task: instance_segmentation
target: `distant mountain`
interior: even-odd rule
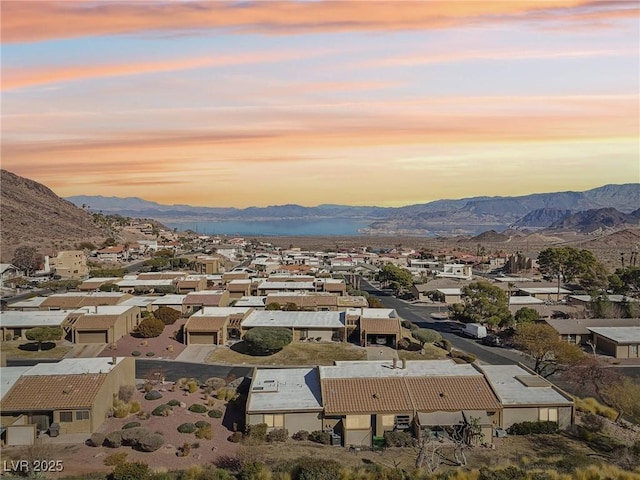
[[[313,220],[318,219],[350,219],[368,222],[369,226],[360,231],[369,234],[407,234],[430,235],[471,234],[490,229],[502,230],[522,220],[531,213],[530,221],[548,225],[560,219],[560,212],[572,212],[611,207],[623,213],[630,213],[640,205],[640,183],[620,185],[608,185],[583,192],[564,192],[537,194],[515,197],[477,197],[454,200],[443,200],[395,208],[368,206],[347,206],[330,204],[311,207],[296,205],[285,205],[239,209],[234,208],[194,207],[186,205],[163,205],[138,198],[125,198],[90,196],[77,196],[67,198],[77,205],[89,205],[92,210],[101,210],[106,213],[117,213],[125,216],[148,217],[167,223],[183,221],[251,221],[289,219]],[[547,223],[555,215],[559,215],[556,219]]]
[[[555,208],[542,208],[531,211],[518,220],[512,225],[514,228],[531,227],[547,227],[554,223],[563,219],[572,214],[572,210]]]
[[[554,231],[565,230],[576,231],[582,233],[590,233],[601,230],[606,230],[617,229],[628,226],[635,226],[640,225],[640,209],[634,211],[628,214],[623,213],[612,207],[607,208],[593,209],[576,213],[568,216],[550,225],[547,230]]]
[[[10,261],[16,247],[20,245],[34,245],[42,254],[51,254],[55,245],[57,249],[73,248],[75,244],[84,241],[101,241],[108,237],[106,233],[95,226],[90,213],[59,197],[46,186],[26,178],[21,177],[5,170],[0,170],[0,206],[2,214],[2,220],[0,224],[0,240],[2,247],[2,261]]]
[[[471,238],[470,241],[481,243],[491,243],[506,242],[511,238],[509,236],[501,233],[499,233],[494,230],[489,230]]]

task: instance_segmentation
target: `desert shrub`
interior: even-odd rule
[[[292,342],[292,331],[286,328],[260,327],[256,327],[249,330],[246,334],[244,338],[248,351],[255,355],[270,355],[279,351]]]
[[[196,438],[200,439],[204,439],[211,440],[213,437],[213,430],[211,425],[209,424],[199,427],[195,433]]]
[[[193,404],[187,409],[190,411],[196,413],[206,413],[208,409],[207,408],[206,406],[199,404]]]
[[[409,446],[413,443],[413,439],[410,433],[404,431],[398,430],[396,431],[388,431],[384,433],[385,446],[390,447],[404,447]]]
[[[208,412],[208,416],[212,418],[220,418],[223,416],[223,412],[221,410],[215,409],[213,409]]]
[[[555,422],[544,421],[534,422],[526,422],[515,423],[508,428],[507,432],[512,435],[546,434],[558,433],[558,424]]]
[[[340,463],[334,460],[326,460],[318,458],[305,457],[298,460],[298,464],[295,470],[294,475],[297,480],[340,480],[342,467]]]
[[[530,478],[526,471],[513,466],[510,466],[504,469],[495,470],[491,470],[485,467],[481,468],[479,473],[478,480],[527,480]]]
[[[237,476],[238,480],[265,480],[270,478],[270,473],[268,469],[265,464],[261,462],[252,461],[250,462],[245,462],[242,466],[242,468]]]
[[[119,452],[106,456],[103,462],[105,466],[116,466],[120,464],[125,463],[128,455],[126,452]]]
[[[148,381],[144,383],[143,387],[143,391],[146,393],[147,393],[154,389],[154,384],[149,381]]]
[[[605,421],[603,417],[590,413],[583,416],[582,420],[582,424],[584,428],[592,432],[599,433],[604,429],[605,425]]]
[[[164,323],[160,320],[152,316],[142,319],[136,330],[137,334],[144,338],[150,338],[157,337],[161,335],[165,327]]]
[[[116,398],[113,402],[113,416],[117,418],[124,418],[129,415],[131,410],[131,406],[127,403],[123,402],[123,401]]]
[[[141,427],[136,427],[130,429],[122,430],[121,433],[122,445],[134,447],[138,445],[140,439],[145,436],[152,434],[148,429]]]
[[[190,393],[194,393],[198,391],[199,387],[199,385],[197,381],[196,380],[192,380],[186,383],[185,389]]]
[[[247,437],[253,439],[253,440],[264,441],[266,440],[267,426],[264,422],[259,424],[247,425]]]
[[[403,338],[397,342],[397,349],[400,350],[406,350],[409,348],[410,344],[409,340]]]
[[[180,312],[172,308],[163,306],[159,308],[153,312],[153,316],[162,321],[164,325],[172,325],[177,321],[180,316]]]
[[[180,457],[185,457],[189,455],[191,451],[191,444],[187,442],[185,442],[182,446],[178,448],[178,452],[175,454]]]
[[[145,355],[148,357],[152,357],[155,356],[155,353],[151,351],[149,353],[148,351]]]
[[[151,391],[145,394],[144,398],[147,400],[157,400],[162,398],[163,396],[160,392],[155,390],[151,390]]]
[[[141,426],[141,423],[139,422],[130,422],[122,426],[122,428],[123,430],[128,429],[139,427]]]
[[[411,330],[414,325],[411,321],[406,320],[402,320],[401,323],[402,327],[407,329]]]
[[[595,463],[598,461],[584,454],[576,453],[571,454],[573,455],[565,455],[559,460],[555,464],[556,469],[564,473],[573,473],[577,469],[586,467]]]
[[[452,343],[448,340],[443,338],[439,343],[442,349],[447,350],[445,351],[450,352],[452,349]]]
[[[170,405],[166,404],[162,404],[158,406],[152,411],[152,415],[157,416],[168,416],[166,415],[169,414],[164,412],[169,412],[173,409]]]
[[[173,399],[169,401],[168,400],[167,405],[168,405],[172,407],[178,406],[180,405],[180,401]]]
[[[212,425],[208,422],[204,420],[200,420],[200,421],[195,422],[195,426],[198,428],[202,428],[206,426],[210,426]]]
[[[301,430],[297,432],[291,437],[295,440],[301,441],[305,441],[309,439],[309,432],[305,430]]]
[[[412,330],[411,333],[414,338],[424,346],[425,344],[430,343],[430,344],[438,342],[443,339],[440,333],[432,329],[418,328],[419,329]]]
[[[122,436],[121,431],[113,431],[115,432],[111,432],[105,436],[104,445],[110,448],[117,448],[121,446],[122,444]]]
[[[239,472],[242,467],[242,460],[236,456],[222,455],[217,457],[214,462],[217,467],[232,472]]]
[[[451,358],[455,360],[458,359],[466,363],[472,363],[476,361],[476,356],[470,353],[463,352],[455,350],[451,350],[450,353]]]
[[[138,450],[145,452],[153,452],[159,449],[164,443],[164,437],[157,433],[151,433],[151,434],[140,437],[136,446]]]
[[[205,385],[212,388],[213,390],[217,390],[225,386],[226,386],[226,382],[224,379],[217,377],[210,377],[212,378],[208,378],[205,382]]]
[[[321,430],[317,430],[310,433],[309,440],[319,443],[327,445],[330,444],[331,437],[329,433]]]
[[[267,434],[266,437],[267,442],[273,443],[278,442],[285,442],[288,438],[288,429],[274,429]]]
[[[594,414],[602,416],[610,420],[615,421],[617,417],[617,411],[600,403],[596,399],[591,397],[588,397],[583,399],[575,398],[576,409],[581,412]]]
[[[137,413],[141,410],[141,406],[139,402],[137,401],[133,401],[129,403],[130,409],[130,413]]]
[[[242,433],[238,431],[234,432],[226,439],[230,442],[234,443],[238,443],[242,441],[243,437],[244,437]]]
[[[147,464],[140,462],[128,462],[117,465],[116,466],[112,474],[113,480],[145,480],[149,474],[149,468]]]
[[[101,433],[93,433],[90,437],[86,442],[87,445],[93,447],[98,447],[102,446],[105,440],[106,435]]]
[[[141,355],[141,352],[136,350],[131,353],[132,356],[137,357]]]
[[[236,389],[230,388],[225,388],[218,389],[217,393],[216,398],[220,400],[227,401],[233,400],[237,393]]]
[[[194,433],[197,429],[197,427],[192,423],[183,423],[177,427],[177,430],[181,433],[189,433],[187,434]]]
[[[118,394],[118,398],[122,401],[127,403],[131,401],[135,392],[135,387],[132,385],[122,385],[119,389]]]

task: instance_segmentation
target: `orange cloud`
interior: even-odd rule
[[[192,32],[215,28],[224,28],[231,32],[256,32],[274,34],[296,34],[310,32],[321,32],[447,28],[467,23],[491,22],[522,19],[590,22],[622,17],[636,18],[638,13],[638,2],[605,2],[582,0],[464,1],[431,1],[427,2],[369,1],[364,9],[362,2],[357,0],[300,2],[296,1],[250,2],[244,3],[210,1],[110,3],[106,2],[34,1],[11,0],[3,2],[2,43],[42,41],[50,39],[148,32],[161,32],[165,34]]]

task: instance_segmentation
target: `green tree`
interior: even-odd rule
[[[423,348],[426,343],[435,343],[441,341],[442,337],[439,332],[431,329],[419,328],[411,332],[412,336],[420,343]]]
[[[539,313],[535,309],[528,307],[523,307],[516,311],[515,316],[515,321],[517,324],[524,323],[530,323],[535,321],[539,319]]]
[[[286,328],[256,327],[249,330],[245,335],[244,339],[250,352],[257,355],[270,355],[279,351],[292,341],[292,331]]]
[[[153,312],[153,316],[158,319],[162,321],[164,325],[172,325],[177,321],[180,316],[180,312],[170,307],[162,306]]]
[[[43,261],[42,255],[38,254],[36,248],[31,246],[20,246],[15,251],[11,263],[24,272],[26,276],[30,276],[35,271],[39,268]]]
[[[577,279],[582,287],[588,289],[601,288],[607,284],[606,270],[604,268],[591,251],[584,249],[577,249],[573,247],[550,247],[540,252],[538,256],[538,262],[540,270],[544,277],[549,280],[556,279],[558,283],[559,290],[561,282],[569,282]]]
[[[26,331],[26,338],[31,341],[34,341],[38,343],[38,351],[41,351],[42,343],[45,342],[59,340],[62,338],[63,332],[61,328],[55,327],[36,327]]]
[[[534,371],[540,375],[546,378],[558,372],[566,370],[584,360],[584,354],[578,346],[561,341],[556,330],[547,324],[535,323],[524,323],[516,326],[516,332],[513,338],[514,345],[523,352],[531,356],[534,361]]]
[[[478,323],[488,323],[492,325],[507,325],[511,323],[513,319],[508,307],[508,301],[506,293],[498,287],[487,282],[482,281],[466,285],[462,290],[462,295],[464,304],[462,308],[458,307],[450,306],[449,311],[453,317],[467,323],[475,322]]]
[[[300,309],[296,303],[291,302],[287,302],[283,308],[284,311],[296,311],[300,310]]]
[[[109,237],[103,242],[101,247],[104,248],[117,245],[117,242],[115,238],[111,237]]]
[[[99,291],[108,292],[114,292],[119,291],[119,286],[113,283],[107,283],[105,284],[104,284],[99,287]]]
[[[150,338],[157,337],[161,335],[164,329],[165,325],[161,320],[153,316],[149,316],[141,321],[136,330],[139,335],[144,338]]]
[[[281,305],[277,302],[272,302],[268,304],[267,304],[265,308],[266,310],[273,311],[280,310],[282,309]]]
[[[380,270],[377,275],[378,280],[389,288],[393,289],[396,295],[403,293],[411,289],[413,282],[412,274],[407,270],[390,263],[386,263]]]
[[[630,265],[621,269],[617,269],[609,278],[609,286],[615,293],[624,295],[629,294],[635,294],[640,293],[640,267],[638,266]]]

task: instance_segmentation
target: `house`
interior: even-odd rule
[[[25,332],[31,328],[42,327],[57,327],[61,328],[72,310],[59,310],[55,311],[10,311],[0,312],[0,327],[2,330],[2,340],[20,339],[26,340]]]
[[[256,368],[253,373],[246,404],[246,425],[252,425],[264,423],[269,430],[285,428],[291,437],[297,432],[303,430],[310,432],[323,429],[323,409],[318,369],[314,368],[286,368],[270,369]]]
[[[101,286],[113,284],[113,283],[121,279],[121,277],[93,277],[84,281],[78,286],[78,290],[83,291],[99,291]]]
[[[341,340],[345,339],[345,313],[325,311],[317,312],[295,311],[254,311],[241,323],[243,337],[249,329],[257,327],[279,327],[291,329],[294,341],[313,339],[324,341]]]
[[[175,291],[176,280],[171,278],[163,278],[159,277],[155,278],[141,278],[141,276],[129,275],[120,280],[113,283],[118,286],[120,292],[133,293],[151,292],[160,291]]]
[[[184,294],[204,290],[207,288],[207,280],[206,276],[200,275],[190,275],[182,279],[177,279],[177,292]]]
[[[87,265],[87,258],[85,254],[82,250],[72,250],[70,251],[60,251],[55,258],[49,258],[50,266],[58,276],[59,274],[64,279],[81,279],[87,277],[89,273],[89,269]]]
[[[217,274],[221,272],[221,265],[220,258],[208,256],[209,257],[197,257],[194,262],[194,268],[197,273],[209,275],[213,274]]]
[[[151,305],[153,310],[156,310],[163,307],[171,308],[181,313],[181,314],[185,314],[187,311],[186,305],[183,305],[187,295],[169,294],[155,297],[155,298]]]
[[[256,310],[265,310],[266,306],[266,302],[267,296],[244,296],[239,299],[234,301],[233,306],[240,307],[250,307]]]
[[[0,285],[3,285],[5,282],[14,278],[22,277],[25,274],[19,268],[11,264],[7,263],[0,263]]]
[[[438,288],[437,291],[438,296],[442,301],[448,305],[462,303],[462,290],[459,288]]]
[[[132,332],[137,327],[141,320],[141,313],[139,307],[115,305],[116,306],[101,306],[81,308],[73,312],[64,323],[63,327],[67,333],[67,339],[75,343],[113,343]]]
[[[596,349],[606,354],[618,359],[636,359],[640,357],[640,325],[636,326],[623,326],[617,327],[613,326],[605,327],[586,327],[592,333],[592,342]]]
[[[499,423],[505,430],[515,423],[525,422],[548,421],[558,422],[559,428],[563,429],[574,423],[574,402],[572,397],[526,367],[515,365],[482,365],[477,367],[483,373],[502,404],[501,417]]]
[[[237,299],[241,298],[245,296],[251,296],[252,285],[252,281],[249,279],[234,279],[226,283],[226,289],[229,294],[229,299]]]
[[[318,291],[332,293],[342,296],[342,295],[346,295],[346,284],[343,279],[323,278],[318,278],[315,280],[315,284]]]
[[[258,295],[268,295],[275,292],[316,292],[316,287],[314,282],[288,281],[275,281],[267,280],[260,283],[257,287]]]
[[[202,290],[188,293],[184,299],[183,304],[187,313],[192,313],[207,307],[223,307],[229,305],[229,292],[224,290]]]
[[[396,348],[402,336],[402,330],[401,321],[394,309],[384,309],[362,308],[360,313],[359,326],[361,346],[376,345],[384,345]]]
[[[596,327],[640,327],[640,318],[624,319],[592,319],[588,318],[582,319],[570,319],[545,319],[546,323],[556,330],[561,340],[573,344],[586,344],[592,340],[592,333],[589,328]]]
[[[123,246],[111,246],[99,250],[96,252],[97,256],[100,261],[111,262],[117,262],[121,260],[126,260],[128,257],[127,252]]]
[[[46,299],[48,297],[41,297],[32,297],[25,300],[20,301],[9,304],[7,304],[6,309],[10,311],[39,311],[42,304]]]
[[[442,278],[453,278],[469,280],[472,278],[472,266],[463,264],[448,264],[444,263],[442,271],[437,273],[436,276]]]
[[[118,305],[129,299],[133,298],[132,295],[118,292],[69,292],[62,294],[54,294],[47,297],[40,305],[41,310],[75,309],[83,307],[89,307],[113,305]]]
[[[563,288],[559,288],[556,286],[548,286],[544,287],[518,287],[518,294],[522,294],[529,295],[547,302],[559,302],[567,298],[571,291]]]
[[[206,344],[223,345],[227,343],[231,340],[239,340],[241,333],[241,324],[253,310],[252,308],[234,307],[205,307],[192,315],[185,323],[183,329],[185,342],[187,345],[200,344]]]
[[[0,417],[3,429],[3,442],[7,445],[29,445],[34,443],[37,436],[53,431],[56,427],[60,435],[76,433],[93,433],[102,425],[112,407],[114,395],[118,394],[121,386],[135,386],[135,364],[133,358],[111,357],[98,357],[99,358],[64,359],[57,363],[38,364],[32,367],[4,367],[0,370],[2,378],[2,398],[0,402]],[[11,371],[16,368],[20,371]]]

